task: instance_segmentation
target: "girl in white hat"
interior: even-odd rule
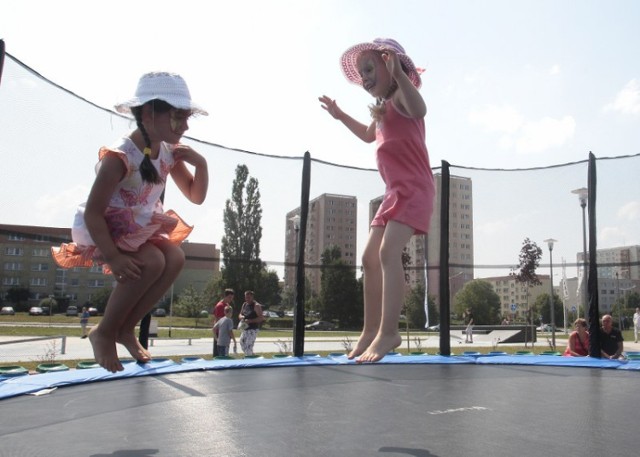
[[[341,57],[342,70],[349,81],[361,86],[377,100],[370,108],[373,120],[368,124],[361,123],[342,111],[334,100],[325,95],[319,98],[323,108],[359,138],[368,143],[377,141],[376,157],[379,171],[386,186],[383,200],[373,220],[363,256],[364,278],[364,327],[355,347],[349,354],[349,358],[357,357],[357,362],[376,362],[402,343],[398,327],[405,285],[401,253],[413,234],[427,234],[434,203],[435,187],[425,141],[425,125],[426,105],[418,90],[421,84],[420,73],[399,43],[390,38],[378,38],[373,41],[352,46]]]
[[[165,212],[161,201],[169,174],[183,194],[194,204],[204,203],[208,186],[207,161],[191,147],[178,143],[188,128],[188,119],[195,114],[208,114],[192,101],[187,86],[180,76],[172,73],[156,72],[143,75],[139,81],[135,97],[116,106],[119,112],[133,115],[138,128],[110,147],[100,148],[97,175],[87,201],[79,207],[72,229],[73,242],[51,250],[58,265],[66,268],[91,266],[95,263],[102,265],[104,272],[113,274],[116,284],[109,298],[102,321],[88,333],[96,361],[103,367],[112,372],[124,370],[117,356],[116,343],[122,343],[135,359],[141,362],[150,361],[150,355],[135,338],[135,326],[157,303],[175,280],[184,265],[185,257],[180,245],[193,229],[171,210]]]

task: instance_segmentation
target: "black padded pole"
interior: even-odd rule
[[[3,69],[5,53],[5,45],[4,40],[0,39],[0,82],[1,84]]]
[[[589,152],[588,179],[588,214],[589,236],[589,247],[588,251],[589,261],[589,266],[587,280],[589,311],[590,356],[600,358],[601,354],[599,315],[599,305],[598,282],[596,255],[597,254],[596,209],[597,182],[596,175],[596,159],[593,153]]]
[[[311,158],[308,151],[304,155],[302,175],[299,232],[296,249],[296,285],[293,338],[294,352],[294,356],[298,357],[302,357],[304,353],[305,321],[305,311],[304,307],[305,287],[304,248],[305,245],[309,203],[310,185]]]
[[[449,162],[442,160],[442,166],[440,219],[440,245],[439,266],[440,326],[440,354],[444,356],[451,356],[450,339],[450,301],[449,278],[449,203],[450,179]]]

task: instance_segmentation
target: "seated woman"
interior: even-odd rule
[[[587,330],[587,321],[583,318],[577,318],[574,323],[575,330],[570,334],[567,347],[563,355],[568,356],[581,357],[589,355],[589,334]]]

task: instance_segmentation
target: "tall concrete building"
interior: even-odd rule
[[[614,279],[617,277],[621,279],[640,280],[640,245],[634,245],[603,249],[596,250],[596,261],[598,265],[598,277]],[[577,257],[578,264],[582,265],[584,257],[582,252],[578,252]]]
[[[56,265],[51,255],[51,246],[58,246],[64,242],[70,242],[70,228],[65,228],[13,225],[0,225],[0,300],[5,300],[7,291],[13,287],[29,289],[29,297],[25,307],[35,306],[43,299],[52,295],[57,299],[63,298],[67,304],[80,305],[92,301],[92,296],[105,288],[113,288],[113,276],[104,274],[101,267],[63,269]],[[182,248],[186,257],[185,266],[175,282],[173,289],[174,295],[179,295],[186,286],[191,285],[202,292],[209,280],[214,278],[220,273],[220,252],[215,244],[194,243],[184,242]]]
[[[320,290],[322,254],[328,247],[339,246],[344,261],[355,268],[357,263],[357,199],[353,196],[330,194],[325,193],[309,202],[309,209],[304,250],[305,273],[313,291],[318,294]],[[299,232],[299,225],[300,207],[287,213],[285,241],[285,275],[284,279],[285,289],[294,289],[296,280],[295,273],[296,249]]]

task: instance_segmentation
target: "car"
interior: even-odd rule
[[[153,316],[158,317],[166,317],[167,314],[165,309],[161,308],[156,308],[153,312]]]
[[[288,317],[294,317],[294,311],[292,310],[287,310],[289,311],[285,311],[285,316]]]
[[[79,313],[78,310],[77,306],[75,306],[71,305],[73,306],[69,306],[66,311],[66,316],[78,316]]]
[[[440,324],[438,324],[431,326],[427,327],[427,330],[433,332],[439,332],[440,330]]]
[[[305,329],[310,330],[334,330],[336,326],[333,323],[325,321],[316,321],[312,323],[305,326]]]
[[[263,311],[263,316],[267,318],[276,318],[280,317],[276,312],[267,310],[265,311]]]
[[[43,306],[41,307],[44,315],[49,315],[51,310],[52,309],[48,306]]]
[[[537,331],[540,332],[551,332],[552,330],[552,326],[549,324],[543,324],[545,325],[536,328]]]
[[[13,307],[9,306],[5,306],[0,309],[0,315],[15,315],[15,311]]]
[[[89,307],[88,310],[90,316],[96,316],[98,315],[98,311],[97,308],[93,307]]]
[[[39,316],[44,315],[44,312],[42,308],[40,307],[31,307],[29,310],[29,315],[34,316]]]

